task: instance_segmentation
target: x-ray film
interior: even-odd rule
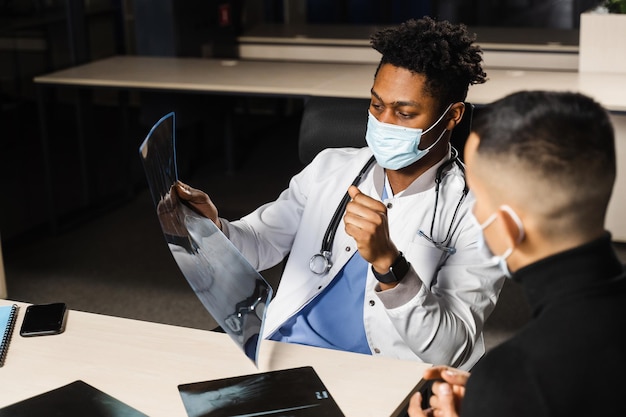
[[[196,213],[178,198],[174,186],[178,180],[175,147],[175,113],[169,113],[155,124],[142,144],[139,150],[158,217],[168,246],[179,268],[203,305],[220,326],[256,365],[258,357],[266,305],[271,301],[272,288],[265,280],[247,261],[212,221]]]

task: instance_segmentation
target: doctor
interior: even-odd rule
[[[270,303],[266,317],[264,338],[368,354],[449,364],[468,369],[485,353],[482,335],[484,322],[494,308],[504,277],[497,265],[486,263],[479,255],[476,238],[481,230],[470,221],[472,195],[467,192],[463,168],[449,142],[451,132],[461,119],[469,85],[486,82],[480,51],[464,26],[425,18],[374,33],[370,42],[382,56],[372,85],[366,138],[369,147],[358,149],[327,149],[291,180],[289,186],[274,202],[266,204],[240,220],[231,222],[219,217],[217,209],[206,194],[179,182],[178,194],[196,210],[214,221],[258,271],[270,268],[289,256],[274,300]]]

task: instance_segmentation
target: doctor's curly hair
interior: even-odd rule
[[[468,33],[466,26],[462,24],[453,24],[447,21],[436,21],[428,16],[420,19],[411,19],[397,26],[380,30],[372,35],[370,40],[373,48],[382,54],[376,74],[381,66],[388,63],[394,66],[407,69],[414,73],[423,74],[426,78],[426,93],[438,100],[441,109],[451,103],[465,100],[470,85],[484,83],[487,79],[482,67],[482,50],[474,43],[476,35]]]

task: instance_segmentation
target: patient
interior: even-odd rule
[[[626,415],[623,378],[626,373],[626,344],[622,333],[626,326],[626,278],[623,266],[612,248],[611,235],[604,228],[605,216],[616,174],[616,161],[613,129],[607,114],[598,103],[580,94],[535,91],[512,94],[482,109],[474,118],[473,129],[465,149],[468,182],[476,197],[473,212],[485,238],[485,255],[508,267],[514,280],[522,286],[532,310],[532,319],[517,335],[487,353],[469,373],[442,366],[426,370],[425,379],[434,380],[428,409],[422,410],[422,396],[414,394],[408,411],[410,416],[549,416]]]

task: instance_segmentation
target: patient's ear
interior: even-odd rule
[[[520,244],[523,240],[525,236],[524,230],[523,226],[519,217],[510,207],[506,206],[501,206],[499,210],[499,215],[501,216],[504,226],[504,230],[507,235],[509,240],[512,247]]]

